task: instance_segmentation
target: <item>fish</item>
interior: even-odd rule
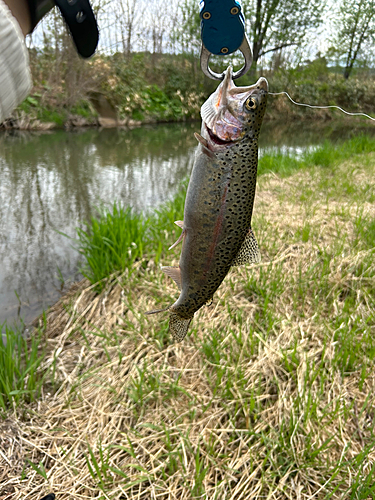
[[[187,190],[184,209],[184,220],[175,222],[183,231],[171,248],[182,242],[182,248],[178,267],[164,266],[161,270],[175,281],[181,294],[174,304],[162,309],[146,312],[152,314],[169,311],[169,330],[176,342],[181,342],[187,334],[190,323],[195,313],[203,306],[211,302],[214,294],[224,279],[231,267],[260,261],[260,252],[251,224],[256,186],[258,155],[258,139],[267,104],[268,88],[267,80],[262,76],[253,86],[237,87],[232,80],[232,68],[228,67],[223,80],[215,91],[201,107],[202,128],[200,134],[195,133],[198,143],[193,167]]]

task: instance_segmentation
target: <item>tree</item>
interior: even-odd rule
[[[348,79],[353,69],[354,65],[368,42],[374,42],[375,36],[375,0],[342,0],[337,18],[335,22],[337,33],[333,40],[334,47],[330,50],[345,58],[344,78]]]
[[[198,55],[201,46],[200,29],[200,24],[199,7],[196,0],[185,0],[180,3],[178,12],[180,20],[180,22],[176,25],[172,36],[182,50],[183,52],[195,55]]]
[[[170,33],[174,30],[178,20],[177,16],[178,16],[177,0],[171,0],[168,4],[168,14],[165,10],[161,0],[150,0],[147,7],[147,16],[144,16],[145,30],[151,42],[151,50],[152,54],[162,54],[167,49],[171,50],[172,46],[171,44]]]
[[[266,54],[274,52],[290,46],[300,46],[303,42],[307,34],[313,30],[318,28],[322,21],[322,16],[324,5],[324,0],[311,0],[307,1],[295,0],[244,0],[243,6],[248,28],[247,32],[252,46],[253,56],[253,62],[252,71],[255,72],[259,58]]]
[[[112,5],[120,31],[124,54],[129,56],[133,48],[135,31],[139,26],[143,16],[144,10],[144,6],[142,2],[135,0],[117,0],[117,2],[113,2]]]

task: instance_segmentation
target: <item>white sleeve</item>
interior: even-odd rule
[[[11,113],[26,97],[31,89],[32,83],[27,49],[21,29],[16,19],[14,18],[9,9],[2,0],[0,0],[0,123],[2,123]]]

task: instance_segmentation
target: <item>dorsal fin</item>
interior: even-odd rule
[[[173,279],[177,285],[180,291],[182,289],[181,272],[179,267],[178,267],[165,266],[161,268],[163,272]]]
[[[241,265],[253,263],[260,263],[261,257],[259,250],[258,244],[256,239],[254,233],[251,228],[250,228],[242,244],[238,253],[232,262],[231,266]]]

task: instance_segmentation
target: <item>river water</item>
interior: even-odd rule
[[[58,131],[46,133],[0,132],[0,324],[6,322],[10,325],[22,318],[26,325],[61,296],[62,286],[79,279],[79,255],[72,240],[62,235],[64,233],[72,238],[76,237],[76,227],[85,227],[85,222],[95,215],[98,205],[110,206],[115,199],[138,210],[151,210],[174,196],[182,180],[191,170],[196,142],[192,132],[199,131],[199,123],[149,126],[131,130],[111,129],[78,130],[73,132]],[[316,124],[294,124],[264,123],[260,140],[260,153],[277,148],[285,152],[299,153],[307,148],[318,146],[324,139],[341,140],[358,133],[358,129],[333,124],[323,127]]]

